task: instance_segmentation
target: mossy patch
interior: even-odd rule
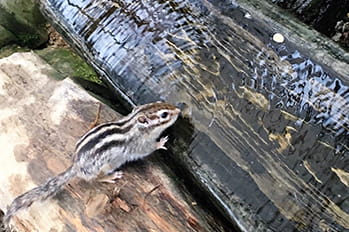
[[[85,62],[81,57],[74,53],[71,49],[63,48],[48,48],[41,50],[36,50],[35,52],[55,69],[60,73],[61,73],[63,78],[68,76],[81,78],[98,84],[102,83],[97,74],[92,67]]]
[[[9,45],[7,46],[1,47],[0,50],[0,59],[6,57],[7,57],[14,53],[19,52],[26,52],[30,51],[30,49],[22,47],[15,45]]]

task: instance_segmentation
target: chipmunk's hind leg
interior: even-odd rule
[[[123,176],[123,172],[121,171],[117,171],[117,170],[111,173],[101,177],[97,179],[99,182],[108,183],[116,183],[119,178],[120,180]]]

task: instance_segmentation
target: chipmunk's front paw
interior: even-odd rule
[[[157,149],[162,149],[167,150],[167,148],[165,146],[166,142],[169,140],[168,136],[164,136],[166,137],[162,137],[158,143],[157,141],[156,148]]]

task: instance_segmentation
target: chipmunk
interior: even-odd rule
[[[132,112],[128,115],[115,122],[105,123],[98,126],[87,132],[76,144],[73,161],[72,165],[64,172],[56,176],[49,179],[46,183],[27,192],[15,198],[9,207],[6,214],[3,219],[5,225],[8,229],[11,218],[18,210],[29,207],[35,201],[43,200],[57,193],[61,187],[74,177],[78,177],[88,181],[95,179],[104,182],[114,183],[115,180],[122,177],[122,171],[114,171],[125,163],[129,161],[137,160],[146,156],[158,149],[167,149],[164,144],[168,141],[168,137],[162,137],[158,142],[157,140],[162,132],[173,124],[177,120],[180,110],[174,106],[167,103],[159,102],[139,106],[134,108]],[[99,177],[102,173],[102,178]]]

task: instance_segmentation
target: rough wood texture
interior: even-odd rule
[[[63,171],[71,164],[71,153],[78,138],[89,129],[90,124],[95,120],[99,102],[81,89],[70,80],[57,81],[48,77],[54,71],[32,52],[13,55],[0,61],[0,140],[1,152],[0,161],[2,165],[0,179],[0,206],[3,212],[13,199],[20,194],[44,182],[47,178]],[[20,211],[13,221],[15,229],[22,232],[29,231],[100,231],[207,231],[205,224],[184,200],[168,178],[158,166],[146,161],[141,161],[123,168],[125,175],[117,184],[88,183],[76,178],[57,195],[45,201],[34,203],[29,209]],[[101,122],[112,120],[120,116],[103,104],[101,110]]]

